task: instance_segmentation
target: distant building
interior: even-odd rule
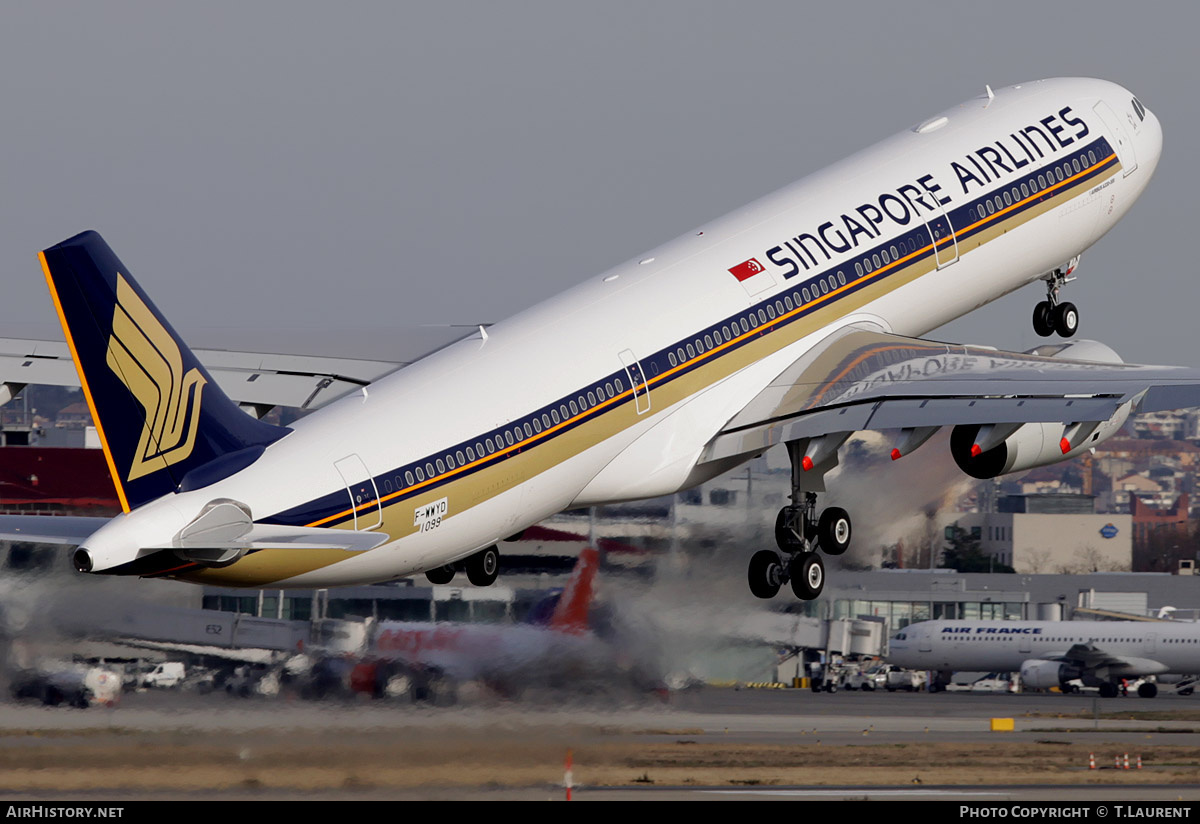
[[[87,405],[83,402],[75,402],[61,409],[55,417],[55,426],[63,428],[81,429],[92,425],[92,418]]]
[[[1135,541],[1140,542],[1148,541],[1154,532],[1169,531],[1183,535],[1187,533],[1188,523],[1188,497],[1186,493],[1180,495],[1172,505],[1164,507],[1134,495],[1129,502]]]
[[[953,522],[980,542],[980,549],[1000,563],[1013,567],[1017,573],[1026,574],[1126,571],[1132,569],[1132,532],[1130,515],[1095,514],[1093,496],[1078,494],[1058,495],[1012,495],[999,499],[996,512],[960,513]]]

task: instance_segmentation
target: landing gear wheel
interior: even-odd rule
[[[783,507],[778,514],[775,526],[775,537],[777,545],[781,551],[790,554],[805,549],[803,540],[797,533],[793,525],[803,522],[802,511],[801,507]]]
[[[1033,314],[1033,326],[1035,333],[1042,337],[1048,337],[1053,333],[1055,328],[1053,316],[1053,312],[1054,308],[1049,301],[1043,301],[1036,304]]]
[[[1055,331],[1062,337],[1067,338],[1074,336],[1078,329],[1079,323],[1079,316],[1075,305],[1069,302],[1065,302],[1055,306],[1053,313],[1053,322]]]
[[[1115,698],[1118,694],[1118,688],[1114,683],[1106,682],[1099,685],[1099,696],[1105,698]]]
[[[1033,331],[1038,333],[1041,337],[1049,337],[1054,334],[1054,306],[1049,300],[1045,300],[1033,307]]]
[[[758,598],[767,599],[774,597],[782,586],[783,578],[783,568],[781,560],[778,554],[770,550],[761,550],[753,555],[750,561],[748,569],[748,581],[751,592]]]
[[[851,522],[848,514],[845,510],[838,507],[830,507],[822,512],[818,525],[818,546],[829,555],[841,555],[848,549],[851,538]]]
[[[802,600],[812,600],[818,597],[823,589],[825,574],[823,562],[819,554],[812,552],[797,554],[792,560],[790,565],[791,579],[791,586],[796,597]]]
[[[491,585],[498,578],[499,562],[499,553],[497,547],[491,546],[466,559],[465,564],[468,578],[471,584],[482,587]]]
[[[1152,698],[1156,697],[1158,690],[1157,685],[1152,682],[1145,682],[1138,686],[1137,691],[1138,696],[1144,698]]]
[[[429,570],[425,574],[430,583],[437,585],[443,585],[448,584],[453,580],[456,571],[453,565],[448,565]]]

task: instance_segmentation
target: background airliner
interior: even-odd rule
[[[324,662],[353,668],[346,679],[351,690],[381,696],[395,693],[398,687],[419,691],[424,688],[453,690],[456,683],[479,682],[505,696],[516,697],[526,690],[540,687],[570,685],[576,688],[629,688],[647,692],[661,688],[662,678],[641,665],[630,652],[632,646],[628,637],[614,643],[611,626],[598,635],[589,620],[600,553],[589,547],[583,550],[565,587],[538,603],[523,622],[509,625],[443,622],[380,621],[370,629],[368,647],[356,661],[342,656]]]
[[[1200,404],[1200,372],[1180,368],[1130,366],[1096,342],[1052,343],[1027,354],[925,341],[918,336],[1024,285],[1044,279],[1047,297],[1032,312],[1038,334],[1073,337],[1080,312],[1061,296],[1080,254],[1113,226],[1143,191],[1159,160],[1163,140],[1158,120],[1128,90],[1103,80],[1055,79],[990,90],[811,176],[383,377],[336,373],[327,363],[271,362],[249,353],[221,353],[222,381],[187,347],[99,235],[88,231],[42,252],[41,263],[78,377],[63,376],[62,361],[30,341],[0,364],[5,384],[80,382],[92,410],[125,513],[102,525],[86,519],[5,519],[6,534],[79,546],[73,557],[81,572],[154,576],[242,586],[315,587],[394,579],[422,571],[443,582],[461,565],[476,585],[495,580],[499,541],[563,509],[668,494],[712,478],[782,442],[793,460],[793,502],[778,513],[775,549],[762,549],[751,558],[747,578],[754,594],[770,598],[787,582],[800,598],[816,598],[825,583],[821,554],[845,552],[852,533],[848,512],[816,503],[841,445],[857,429],[896,430],[893,459],[912,452],[942,426],[952,426],[951,455],[966,472],[984,478],[1072,457],[1116,432],[1130,413]],[[244,413],[239,402],[261,411],[275,395],[251,384],[298,378],[351,391],[289,427],[273,426]]]
[[[1184,622],[1104,621],[975,621],[949,620],[916,622],[900,631],[889,642],[888,662],[910,669],[939,671],[938,683],[947,684],[953,671],[983,671],[1020,672],[1022,684],[1033,688],[1066,687],[1069,681],[1079,678],[1085,685],[1099,687],[1101,696],[1115,697],[1121,680],[1150,676],[1200,674],[1200,625]],[[1153,698],[1159,689],[1153,681],[1139,685],[1138,695]]]

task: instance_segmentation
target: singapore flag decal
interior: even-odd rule
[[[764,270],[762,264],[754,258],[748,260],[733,267],[728,270],[739,282],[743,282]]]

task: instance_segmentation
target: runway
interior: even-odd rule
[[[78,710],[9,703],[0,706],[0,790],[13,799],[272,798],[560,799],[569,752],[578,800],[672,799],[736,800],[866,798],[1095,800],[1108,786],[1123,799],[1200,799],[1200,701],[1183,697],[1096,699],[1087,696],[870,693],[815,694],[805,690],[705,689],[623,706],[547,693],[512,704],[478,696],[453,708],[434,708],[377,702],[308,703],[289,699],[241,699],[221,694],[150,692],[127,695],[119,708]],[[1145,761],[1145,769],[1115,769],[1112,760],[1126,752]],[[989,732],[990,719],[1013,718],[1014,732]],[[1088,770],[1089,753],[1100,759],[1097,770]]]

